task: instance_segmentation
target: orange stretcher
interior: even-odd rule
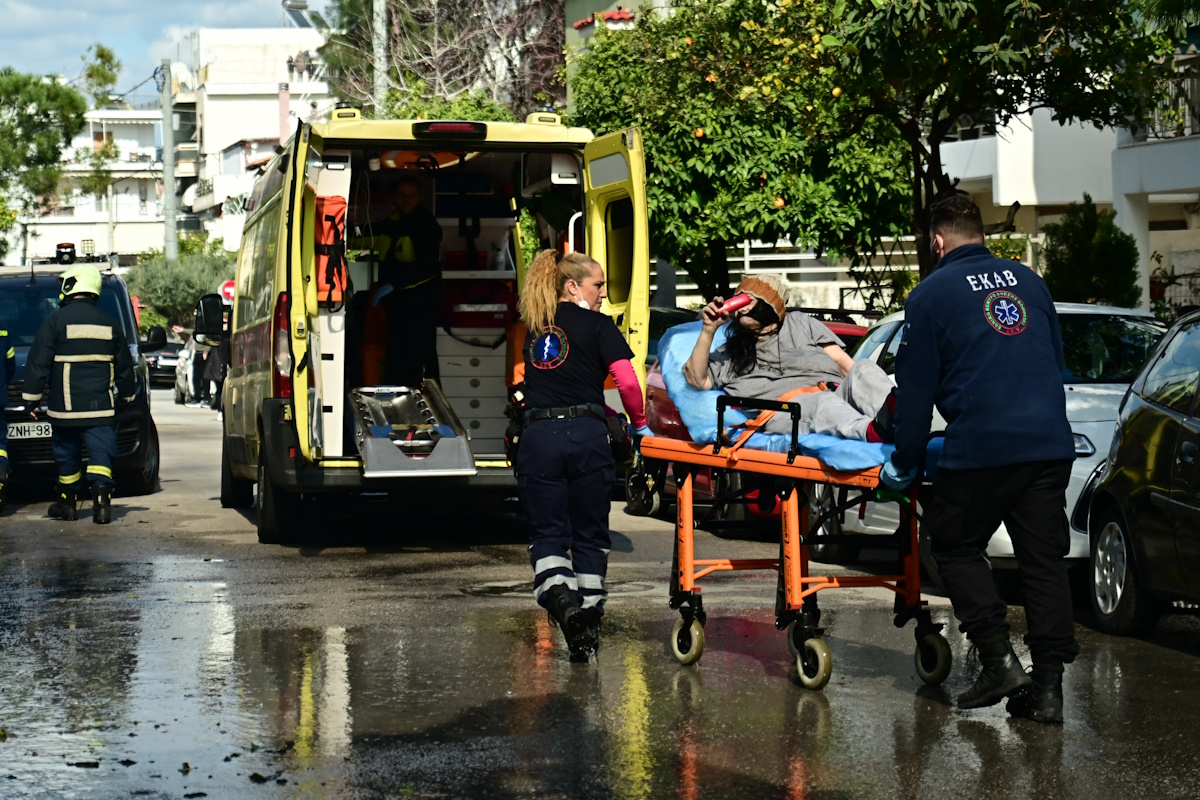
[[[838,471],[798,452],[799,405],[786,400],[768,401],[723,396],[718,399],[718,430],[722,432],[725,408],[755,408],[770,411],[749,422],[737,441],[707,445],[661,437],[645,437],[639,442],[640,458],[671,464],[676,483],[677,515],[670,606],[681,613],[670,637],[671,648],[680,665],[696,664],[703,651],[705,614],[698,580],[719,571],[770,570],[777,571],[776,628],[787,631],[787,644],[796,664],[801,685],[820,690],[832,675],[832,656],[823,638],[816,595],[823,590],[858,587],[881,587],[895,591],[895,625],[902,628],[909,620],[916,620],[915,666],[919,676],[926,684],[940,684],[950,673],[952,657],[940,623],[933,623],[926,602],[922,600],[917,515],[915,511],[916,485],[903,495],[880,488],[879,466],[859,471]],[[696,558],[694,543],[693,483],[697,472],[704,469],[732,471],[770,477],[781,505],[781,542],[779,559]],[[894,537],[875,537],[896,542],[899,556],[897,575],[811,575],[808,547],[809,529],[818,530],[832,516],[867,501],[895,501],[901,505],[901,525]],[[792,415],[792,439],[788,453],[765,452],[742,447],[774,411]],[[826,511],[813,521],[808,512],[808,494],[819,484],[862,489],[863,493]],[[823,542],[840,537],[823,537]]]

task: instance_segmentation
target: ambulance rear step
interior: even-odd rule
[[[476,474],[475,460],[469,445],[469,435],[448,403],[436,381],[424,380],[418,390],[403,386],[378,386],[353,389],[349,394],[355,422],[355,440],[362,459],[364,478],[472,476]]]

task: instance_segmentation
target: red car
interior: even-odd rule
[[[713,506],[696,524],[701,527],[720,528],[723,523],[746,528],[751,518],[769,518],[778,516],[777,501],[773,493],[764,493],[761,498],[758,488],[743,488],[741,474],[722,471],[701,470],[696,476],[694,483],[696,502],[709,501]],[[626,512],[638,516],[654,515],[661,509],[663,496],[674,496],[675,484],[668,464],[639,462],[626,475]],[[658,362],[647,373],[647,395],[646,412],[649,426],[656,436],[691,441],[690,436],[666,390]],[[805,312],[821,321],[844,342],[846,351],[850,353],[869,328],[855,323],[846,311],[823,309],[792,309]],[[774,531],[778,525],[772,523],[769,528]]]

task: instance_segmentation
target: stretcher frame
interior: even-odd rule
[[[670,463],[675,476],[677,505],[670,606],[682,615],[671,635],[672,652],[685,667],[697,662],[703,650],[705,614],[699,580],[717,572],[751,570],[777,571],[776,628],[787,631],[787,646],[795,658],[800,684],[813,689],[823,688],[832,673],[832,656],[823,639],[817,595],[822,591],[844,588],[881,587],[895,592],[894,612],[896,628],[916,620],[914,661],[919,677],[927,684],[940,684],[949,674],[952,658],[949,645],[941,633],[943,624],[933,622],[926,602],[921,599],[919,520],[916,512],[917,484],[902,494],[880,488],[880,466],[856,471],[831,470],[817,458],[799,455],[798,434],[801,407],[798,403],[721,396],[717,401],[719,441],[711,446],[661,437],[643,437],[639,446],[641,458]],[[704,468],[769,476],[776,487],[781,509],[779,558],[697,558],[695,550],[694,477]],[[810,529],[819,530],[827,520],[867,501],[896,501],[901,507],[901,524],[894,537],[872,537],[896,543],[900,566],[894,575],[812,575],[808,550]],[[790,414],[792,425],[791,440],[787,454],[741,448],[745,435],[736,443],[725,438],[724,413],[727,408],[757,409]],[[807,512],[811,488],[820,484],[862,489],[864,494],[834,505],[813,522]],[[851,538],[861,542],[862,536],[824,536],[826,542]]]

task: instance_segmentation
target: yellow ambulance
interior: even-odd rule
[[[321,494],[404,493],[427,503],[491,501],[516,486],[503,444],[511,392],[522,378],[524,333],[516,308],[529,252],[544,247],[588,253],[606,269],[608,296],[603,311],[614,318],[635,353],[634,365],[644,365],[648,340],[649,258],[643,153],[638,129],[597,137],[585,129],[565,126],[553,111],[536,111],[524,123],[364,119],[356,108],[337,108],[327,123],[302,124],[260,176],[248,201],[231,310],[216,294],[200,298],[195,330],[210,342],[224,341],[229,363],[223,394],[221,505],[250,508],[257,488],[259,541],[278,544],[298,537],[305,499]],[[437,254],[442,289],[436,334],[438,378],[415,386],[388,385],[380,366],[408,354],[387,351],[385,303],[379,303],[380,249],[356,245],[377,240],[398,183],[415,184],[443,234]]]

